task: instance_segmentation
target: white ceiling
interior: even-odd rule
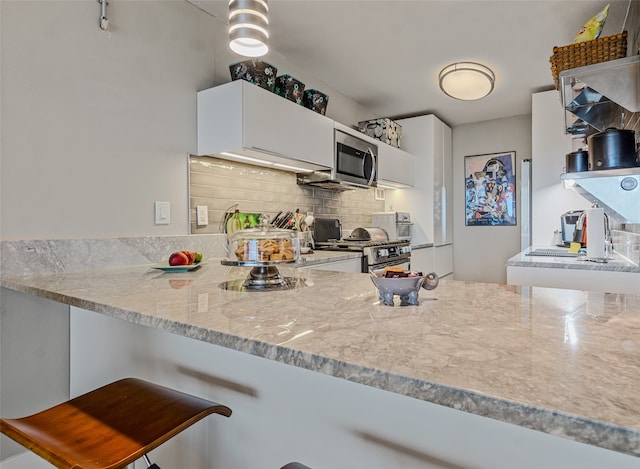
[[[610,2],[611,6],[602,36],[617,34],[622,30],[630,0],[593,1],[589,0],[515,0],[509,1],[463,0],[270,0],[270,47],[336,90],[381,116],[394,117],[428,113],[434,113],[451,126],[531,113],[531,93],[554,88],[549,61],[553,47],[570,44],[584,23]],[[465,102],[446,97],[438,87],[438,73],[443,67],[455,61],[475,61],[489,66],[496,73],[496,84],[492,95],[477,101]],[[188,0],[227,24],[228,0]]]

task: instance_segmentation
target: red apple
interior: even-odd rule
[[[180,251],[183,253],[187,256],[189,260],[188,264],[193,264],[195,260],[196,256],[196,255],[195,251],[188,251],[184,250],[186,251]]]
[[[189,257],[183,252],[176,252],[172,253],[169,259],[169,265],[171,266],[188,265],[190,264],[189,259]]]

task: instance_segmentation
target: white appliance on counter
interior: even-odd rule
[[[413,224],[409,212],[376,212],[372,213],[372,226],[383,228],[387,233],[390,240],[396,240],[411,241]]]

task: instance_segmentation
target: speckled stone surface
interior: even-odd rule
[[[211,259],[194,272],[167,274],[146,266],[88,271],[1,277],[4,287],[40,296],[135,323],[159,329],[460,410],[640,457],[640,296],[512,286],[443,280],[435,291],[420,291],[420,306],[383,306],[368,275],[282,267],[282,274],[299,277],[300,289],[274,292],[245,292],[220,289],[221,282],[245,278],[249,269],[223,266]],[[208,306],[205,312],[198,312],[198,297],[206,293]],[[284,335],[280,325],[288,324]]]
[[[574,270],[587,270],[607,272],[627,272],[640,274],[640,266],[636,263],[616,253],[605,263],[586,261],[583,256],[575,257],[531,256],[526,254],[532,250],[539,249],[546,249],[563,250],[563,248],[559,248],[548,246],[537,246],[529,248],[514,256],[507,261],[507,266],[522,267],[535,267],[552,268]],[[640,283],[640,275],[638,280]]]
[[[172,252],[185,249],[202,252],[205,259],[226,257],[226,248],[225,235],[185,235],[154,237],[123,237],[119,238],[27,240],[5,241],[0,242],[0,265],[3,274],[18,275],[51,272],[69,272],[141,265],[166,261]],[[309,266],[361,257],[362,253],[343,251],[315,251],[311,254],[301,255],[299,266]]]
[[[412,251],[413,250],[423,249],[427,248],[432,247],[435,245],[432,243],[422,243],[420,244],[411,244]]]
[[[29,274],[47,272],[69,272],[155,263],[166,260],[172,252],[187,249],[202,252],[204,258],[221,257],[226,256],[225,235],[177,235],[171,236],[70,239],[21,240],[4,240],[0,242],[0,265],[3,274]]]
[[[336,262],[359,258],[363,256],[361,252],[316,250],[309,254],[305,254],[301,255],[298,265],[301,267],[308,266],[317,266],[331,262]]]

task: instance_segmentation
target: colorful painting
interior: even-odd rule
[[[465,156],[465,181],[466,187],[465,210],[465,226],[512,226],[517,224],[516,215],[516,190],[515,167],[515,152],[506,152],[481,155]]]

